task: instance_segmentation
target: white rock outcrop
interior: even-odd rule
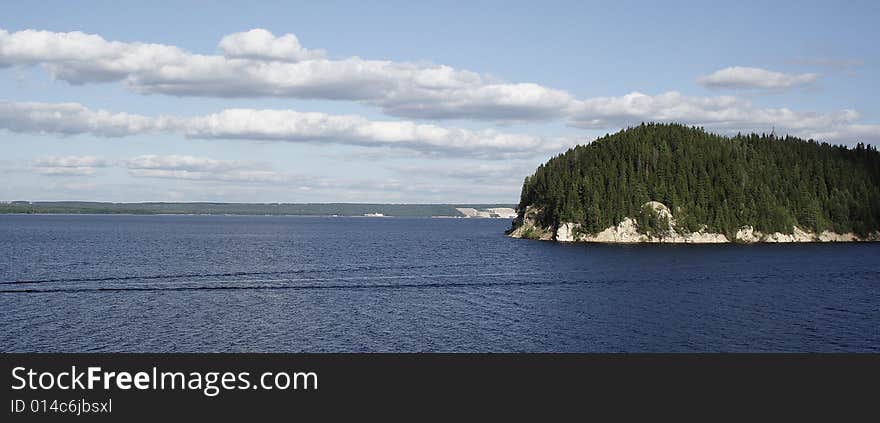
[[[638,226],[634,219],[627,217],[617,225],[607,228],[593,236],[587,235],[580,239],[587,242],[606,242],[621,243],[648,242],[648,236],[638,233]]]
[[[521,238],[547,240],[554,240],[554,232],[549,228],[544,228],[539,226],[537,222],[537,216],[540,210],[533,206],[528,206],[524,214],[522,224],[507,234],[510,236],[516,238]],[[574,224],[567,224],[573,227]]]
[[[735,240],[748,243],[759,242],[764,238],[762,233],[757,231],[751,226],[745,226],[737,231],[735,235]]]
[[[556,241],[565,242],[573,242],[578,240],[576,232],[577,225],[571,222],[560,225],[556,232]]]
[[[860,240],[855,234],[851,233],[846,233],[840,234],[828,231],[822,231],[818,236],[818,240],[821,242],[851,242]]]
[[[676,232],[674,227],[671,223],[669,230],[653,236],[649,236],[638,231],[638,224],[633,218],[625,218],[621,223],[612,227],[606,229],[594,235],[582,235],[577,241],[590,242],[627,243],[725,243],[730,241],[723,234],[709,233],[704,231],[682,234]]]
[[[644,204],[650,207],[662,218],[668,218],[669,226],[666,231],[650,236],[639,232],[637,221],[630,217],[626,217],[618,224],[607,228],[595,234],[588,234],[579,230],[579,224],[569,222],[561,223],[555,231],[551,228],[544,228],[537,225],[537,216],[541,211],[533,206],[526,207],[522,224],[509,233],[509,236],[517,238],[527,238],[565,242],[633,243],[725,243],[729,242],[754,243],[831,242],[880,241],[880,230],[862,239],[852,233],[837,234],[826,230],[818,234],[794,226],[791,235],[778,232],[765,234],[748,225],[738,230],[731,241],[725,234],[706,232],[705,225],[700,231],[680,233],[677,229],[673,215],[667,206],[659,202],[653,201]]]

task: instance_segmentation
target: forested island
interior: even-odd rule
[[[771,134],[740,134],[730,137],[710,133],[700,128],[674,124],[645,123],[573,148],[551,159],[525,180],[510,236],[561,241],[626,242],[774,242],[859,241],[880,239],[880,155],[875,147],[859,143],[854,148]]]

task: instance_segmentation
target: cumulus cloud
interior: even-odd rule
[[[653,96],[635,92],[623,96],[574,99],[569,93],[532,83],[505,83],[477,73],[441,65],[364,59],[357,57],[329,60],[322,51],[304,48],[293,34],[277,36],[261,28],[228,35],[219,42],[220,55],[195,54],[172,45],[111,41],[94,34],[29,30],[9,32],[0,29],[0,66],[43,64],[53,77],[75,84],[117,81],[140,93],[159,93],[181,96],[246,97],[282,97],[355,101],[379,107],[392,116],[426,119],[462,118],[503,121],[566,119],[575,127],[604,129],[630,125],[644,120],[679,121],[723,129],[749,130],[792,129],[797,134],[825,134],[834,142],[850,135],[877,139],[872,125],[857,127],[858,113],[850,110],[831,112],[801,112],[783,108],[758,108],[745,99],[729,96],[695,97],[672,92]],[[405,147],[440,153],[519,154],[523,152],[548,152],[573,141],[504,133],[491,130],[473,131],[396,121],[368,121],[356,116],[337,116],[280,110],[235,109],[195,118],[150,117],[90,110],[76,104],[57,104],[52,111],[37,103],[30,109],[21,104],[0,103],[0,125],[14,131],[65,134],[86,133],[111,137],[152,131],[179,132],[194,138],[241,138],[296,141],[318,141],[360,145]],[[757,68],[729,67],[700,78],[700,82],[709,87],[783,89],[816,82],[818,73],[789,74]]]
[[[98,35],[79,32],[55,32],[31,30],[12,32],[0,30],[0,66],[43,64],[53,78],[75,84],[120,81],[139,93],[157,93],[181,96],[242,97],[286,97],[312,99],[351,100],[380,107],[387,113],[394,116],[437,119],[454,118],[498,120],[536,120],[558,118],[572,99],[568,93],[530,83],[502,83],[477,73],[441,65],[363,59],[356,57],[333,60],[325,59],[322,51],[305,49],[292,33],[277,37],[265,30],[255,29],[225,36],[218,45],[223,55],[195,54],[171,45],[109,41]]]
[[[562,137],[548,138],[522,134],[504,133],[492,129],[472,130],[403,121],[371,121],[359,116],[316,113],[304,113],[288,110],[229,109],[218,113],[190,119],[187,123],[185,133],[188,137],[204,139],[212,138],[326,142],[365,146],[402,147],[416,150],[453,155],[513,155],[555,151],[573,144],[574,140]]]
[[[60,103],[0,102],[0,127],[15,132],[26,133],[72,135],[84,133],[88,133],[103,137],[119,137],[136,134],[166,130],[172,125],[172,120],[164,117],[153,118],[125,113],[113,113],[102,110],[91,110],[77,103]]]
[[[95,174],[95,168],[102,168],[107,167],[111,164],[106,160],[102,158],[93,156],[49,156],[36,159],[32,168],[37,172],[46,175],[69,176],[86,176]]]
[[[289,110],[230,109],[213,114],[193,117],[151,117],[91,110],[79,104],[24,103],[0,102],[0,128],[25,133],[89,134],[105,137],[114,137],[158,132],[179,133],[194,139],[237,139],[327,143],[377,147],[399,147],[432,154],[500,158],[558,151],[576,143],[576,139],[564,137],[540,137],[531,135],[499,132],[493,129],[475,130],[445,127],[408,121],[375,121],[352,115],[332,115],[320,113],[305,113]]]
[[[677,92],[669,92],[653,96],[638,92],[634,92],[623,96],[613,97],[599,97],[577,102],[570,110],[570,124],[577,127],[597,129],[628,126],[640,122],[677,122],[705,127],[723,132],[769,132],[774,128],[779,132],[825,141],[853,143],[857,141],[876,142],[880,139],[880,132],[877,125],[859,125],[860,113],[848,109],[832,112],[801,112],[783,108],[761,108],[746,100],[732,96],[687,96]]]
[[[736,66],[722,69],[700,78],[699,82],[705,86],[712,88],[755,89],[785,89],[800,85],[805,85],[813,83],[821,76],[817,73],[790,74],[753,67],[746,67]]]
[[[180,134],[191,139],[232,139],[335,144],[419,152],[420,154],[494,159],[543,156],[589,140],[585,137],[569,136],[549,137],[487,129],[475,130],[404,121],[369,120],[358,115],[339,115],[271,109],[229,109],[210,114],[191,117],[166,116],[154,117],[90,109],[77,103],[28,103],[0,102],[0,128],[22,133],[75,135],[82,134],[110,137],[157,133]],[[602,129],[626,127],[641,122],[677,122],[701,126],[724,133],[747,132],[768,132],[774,128],[779,132],[823,141],[847,143],[880,141],[880,125],[860,123],[861,115],[856,111],[847,109],[830,112],[796,111],[786,108],[760,108],[747,100],[733,96],[687,96],[675,91],[656,95],[634,92],[623,96],[593,98],[575,102],[567,110],[570,126],[588,129]]]
[[[257,28],[244,32],[234,33],[223,37],[218,46],[227,58],[241,58],[261,60],[273,60],[295,62],[313,59],[323,58],[325,53],[321,50],[312,50],[306,49],[301,46],[297,37],[291,33],[278,37],[266,30]]]

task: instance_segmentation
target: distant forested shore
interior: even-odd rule
[[[205,202],[189,203],[153,202],[129,203],[62,201],[58,202],[41,202],[13,201],[0,204],[0,213],[35,214],[136,214],[145,215],[168,214],[239,215],[357,216],[378,215],[401,217],[465,217],[457,208],[466,208],[483,209],[501,207],[515,207],[511,204],[406,204],[332,203],[223,203]]]

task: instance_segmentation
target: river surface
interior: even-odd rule
[[[507,238],[502,233],[511,224],[507,220],[456,219],[220,216],[0,215],[0,352],[81,352],[104,351],[151,352],[397,352],[436,351],[549,352],[880,351],[880,244],[729,245],[570,245]]]

